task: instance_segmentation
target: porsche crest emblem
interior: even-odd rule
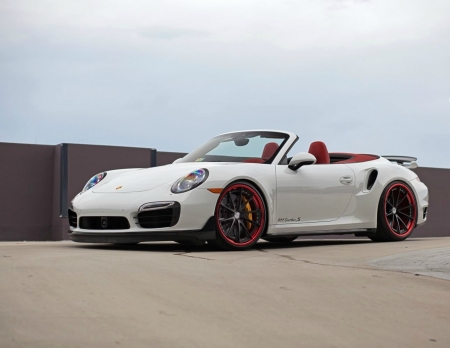
[[[116,187],[116,190],[120,190],[122,187],[123,186],[120,186]]]

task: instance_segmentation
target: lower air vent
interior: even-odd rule
[[[425,207],[423,210],[423,219],[425,220],[427,217],[427,209],[429,208]]]
[[[108,216],[106,217],[80,217],[80,229],[99,230],[118,230],[129,229],[130,225],[127,218],[121,217]]]
[[[369,175],[367,182],[367,191],[370,191],[375,183],[377,178],[378,172],[377,170],[372,170]]]
[[[73,210],[69,209],[68,211],[68,215],[69,225],[72,227],[77,228],[77,215]]]
[[[180,213],[180,204],[176,202],[172,206],[171,204],[170,208],[159,209],[143,211],[139,213],[137,217],[139,225],[143,228],[158,228],[171,227],[177,224],[179,219]]]

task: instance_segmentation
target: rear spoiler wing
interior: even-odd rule
[[[417,159],[416,157],[404,156],[380,156],[390,161],[398,164],[410,169],[413,169],[418,167],[417,163]]]

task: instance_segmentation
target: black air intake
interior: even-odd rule
[[[77,228],[77,214],[73,211],[70,208],[68,211],[68,215],[69,225],[72,227]]]
[[[179,219],[180,213],[180,204],[174,201],[174,204],[167,208],[159,209],[155,209],[143,211],[140,212],[137,217],[138,221],[137,223],[143,228],[158,228],[171,227],[177,224]]]
[[[124,217],[116,217],[112,216],[100,217],[88,217],[80,217],[80,229],[99,230],[120,230],[129,229],[130,225],[128,219]]]

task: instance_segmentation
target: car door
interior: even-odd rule
[[[348,205],[353,194],[355,182],[355,176],[353,171],[345,164],[316,164],[302,166],[296,171],[289,169],[287,165],[278,165],[276,168],[277,192],[276,213],[275,224],[294,224],[336,220],[343,215]]]

